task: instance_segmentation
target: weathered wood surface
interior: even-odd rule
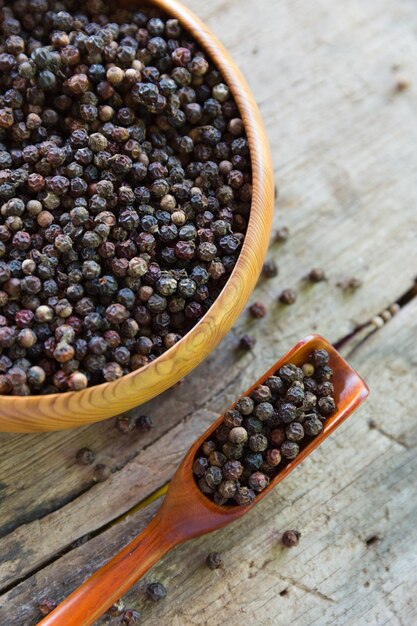
[[[258,0],[213,0],[209,3],[186,0],[224,42],[242,68],[261,106],[271,143],[280,195],[276,225],[286,223],[293,234],[286,244],[272,243],[270,254],[280,263],[280,277],[260,283],[254,297],[270,303],[269,315],[254,323],[244,314],[220,347],[179,386],[132,413],[152,415],[156,427],[149,433],[124,436],[115,429],[114,420],[79,430],[38,435],[0,435],[0,624],[28,626],[38,621],[37,604],[44,596],[59,600],[138,532],[156,508],[157,502],[140,509],[136,506],[170,478],[181,455],[212,419],[302,335],[317,330],[336,343],[395,301],[405,304],[393,321],[371,334],[372,324],[344,344],[344,351],[371,386],[372,396],[363,408],[252,513],[230,528],[176,549],[151,571],[146,580],[160,579],[169,588],[169,600],[150,608],[143,599],[143,581],[125,598],[129,606],[141,606],[145,623],[181,625],[249,624],[256,626],[331,624],[409,625],[417,621],[416,509],[415,483],[417,430],[414,405],[417,388],[417,300],[405,297],[417,274],[417,189],[415,184],[417,129],[415,124],[417,59],[417,10],[412,0],[348,0],[338,7],[330,0]],[[111,479],[94,485],[92,469],[75,464],[75,452],[85,445],[95,450],[98,462],[111,466]],[[279,533],[290,526],[302,531],[301,547],[287,552],[280,547]],[[354,294],[343,293],[334,285],[346,275],[358,275],[365,285]],[[214,549],[224,552],[225,568],[211,573],[203,564],[206,553]],[[326,270],[330,281],[309,287],[301,278],[317,264]],[[242,354],[234,349],[242,332],[251,332],[259,339],[252,354]],[[297,304],[286,308],[275,301],[281,289],[292,286],[300,289]],[[395,94],[397,74],[409,76],[411,88]]]

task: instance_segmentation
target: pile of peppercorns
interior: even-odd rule
[[[252,391],[249,396],[244,396],[225,414],[222,424],[215,430],[213,439],[204,442],[195,459],[193,468],[200,490],[220,505],[228,504],[249,505],[255,500],[256,494],[264,490],[274,476],[290,461],[296,458],[303,446],[322,431],[324,421],[336,411],[331,369],[327,351],[319,349],[313,352],[306,363],[300,368],[293,364],[286,364]]]
[[[152,9],[128,11],[99,0],[15,0],[1,5],[0,12],[0,394],[28,395],[77,390],[120,377],[147,364],[171,347],[197,323],[220,293],[237,260],[246,230],[251,202],[251,175],[249,147],[237,106],[220,73],[175,18],[171,19]]]

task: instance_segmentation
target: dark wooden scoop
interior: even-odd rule
[[[220,528],[249,512],[252,508],[330,435],[363,401],[369,393],[366,384],[327,341],[319,336],[313,335],[302,340],[274,365],[243,395],[247,395],[284,364],[293,363],[300,366],[307,361],[310,353],[318,349],[328,350],[330,357],[330,364],[334,372],[333,379],[337,412],[326,420],[323,431],[308,443],[294,460],[283,466],[264,491],[258,494],[253,504],[248,506],[219,506],[201,492],[194,478],[192,467],[196,454],[202,444],[222,422],[223,416],[219,417],[201,437],[191,447],[174,476],[159,511],[146,528],[129,544],[70,595],[53,611],[39,623],[44,626],[90,626],[170,549],[187,540]]]

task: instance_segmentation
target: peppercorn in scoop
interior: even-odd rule
[[[187,333],[213,304],[234,268],[245,235],[251,203],[251,176],[249,146],[237,106],[220,73],[178,21],[149,8],[129,11],[100,0],[17,0],[1,4],[0,13],[0,394],[30,395],[82,389],[88,386],[117,379],[157,358]]]
[[[249,396],[244,396],[230,409],[225,413],[223,422],[215,431],[212,438],[203,443],[193,464],[193,471],[201,491],[220,505],[248,505],[253,503],[257,494],[265,489],[273,478],[287,463],[296,458],[303,446],[323,430],[323,422],[336,411],[333,385],[331,381],[333,373],[329,363],[328,351],[320,349],[313,352],[306,363],[301,368],[291,363],[283,366],[253,390]]]

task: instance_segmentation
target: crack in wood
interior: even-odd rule
[[[322,600],[332,603],[336,603],[336,600],[315,588],[312,588],[302,583],[296,579],[292,577],[285,576],[278,576],[284,582],[289,583],[295,587],[307,593],[314,595]]]
[[[374,420],[370,420],[369,427],[395,443],[399,445],[405,449],[408,450],[412,449],[413,446],[411,446],[407,443],[400,437],[395,436],[387,431]]]
[[[166,491],[169,482],[162,487],[157,489],[144,499],[140,501],[123,514],[91,532],[79,538],[55,554],[38,566],[25,573],[25,575],[15,579],[11,584],[0,588],[0,598],[19,585],[32,577],[70,552],[105,532],[114,525],[120,523],[141,508],[149,506]],[[14,553],[1,555],[3,561],[12,556]],[[14,551],[18,552],[21,546],[17,543],[13,548]]]
[[[408,289],[381,312],[375,316],[362,323],[357,325],[352,331],[334,343],[334,347],[338,350],[345,347],[348,343],[357,337],[361,332],[369,327],[369,331],[347,354],[348,359],[374,334],[387,323],[391,320],[393,316],[397,313],[396,308],[400,309],[404,307],[414,299],[417,295],[417,277],[412,286]]]
[[[63,507],[75,501],[91,489],[97,483],[92,481],[82,489],[77,491],[71,495],[69,495],[65,498],[60,499],[59,503],[53,501],[50,506],[42,506],[31,510],[30,513],[24,513],[16,517],[12,523],[7,523],[0,527],[0,539],[6,536],[22,526],[30,523],[36,520],[41,520]]]

